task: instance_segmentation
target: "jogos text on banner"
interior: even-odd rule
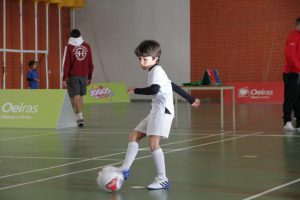
[[[130,100],[129,96],[127,92],[126,85],[123,83],[104,83],[100,82],[96,83],[93,83],[87,87],[87,94],[84,98],[84,103],[113,103],[130,102]]]

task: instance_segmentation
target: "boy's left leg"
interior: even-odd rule
[[[152,190],[159,189],[169,189],[169,184],[168,179],[166,175],[166,171],[164,154],[159,144],[160,144],[161,136],[151,135],[149,137],[149,146],[152,153],[156,167],[157,172],[157,176],[153,182],[147,186],[147,188]]]
[[[158,178],[165,179],[166,179],[166,174],[165,163],[164,154],[159,144],[160,144],[161,136],[151,136],[153,135],[149,136],[149,146],[153,156],[157,171],[157,174]]]

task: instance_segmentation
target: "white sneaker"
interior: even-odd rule
[[[155,179],[152,183],[147,186],[147,189],[152,190],[167,189],[169,189],[169,182],[167,178],[163,179],[156,177],[155,178]]]
[[[295,131],[295,129],[292,124],[291,122],[286,122],[285,126],[283,128],[284,131]]]

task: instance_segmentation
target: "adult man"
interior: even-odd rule
[[[283,118],[284,122],[284,131],[294,131],[295,129],[292,124],[292,118],[291,116],[293,111],[296,119],[296,128],[300,130],[300,17],[295,20],[296,24],[296,29],[292,30],[289,34],[288,38],[286,42],[285,51],[286,63],[283,70],[284,90]]]

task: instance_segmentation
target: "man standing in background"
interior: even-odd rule
[[[91,47],[82,39],[80,31],[77,29],[73,29],[70,34],[70,37],[65,51],[63,67],[64,68],[63,79],[63,87],[68,89],[68,93],[72,103],[74,110],[76,114],[76,118],[78,126],[81,127],[84,125],[84,120],[82,112],[83,108],[83,96],[86,95],[87,87],[91,82],[94,67],[92,61]]]
[[[284,90],[283,118],[284,122],[284,131],[295,131],[294,125],[293,127],[292,122],[292,111],[294,111],[294,115],[296,119],[296,129],[300,131],[300,17],[295,20],[296,24],[296,29],[291,31],[288,36],[285,47],[285,51],[286,63],[283,70]]]

